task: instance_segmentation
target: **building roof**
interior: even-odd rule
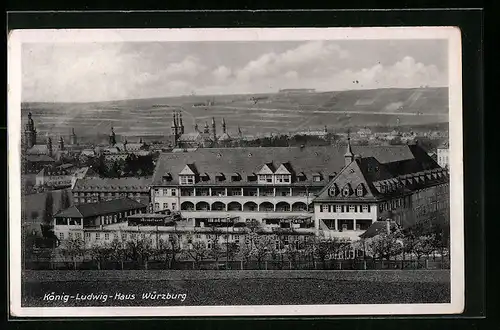
[[[177,153],[162,153],[159,157],[152,182],[153,185],[162,185],[164,176],[170,173],[173,179],[168,184],[178,184],[178,174],[184,169],[187,164],[193,164],[199,173],[205,173],[209,174],[209,180],[203,183],[210,184],[228,185],[232,183],[226,181],[218,183],[215,179],[215,174],[224,173],[228,178],[231,173],[239,173],[245,182],[247,177],[257,173],[267,164],[274,170],[278,168],[284,163],[293,175],[302,172],[306,175],[305,181],[300,181],[301,185],[313,183],[312,174],[316,172],[324,173],[326,178],[332,173],[340,171],[344,165],[345,146],[316,146],[314,147],[275,147],[219,148],[201,148],[191,152]],[[406,144],[399,146],[352,146],[353,151],[357,154],[374,157],[382,162],[388,162],[415,158],[412,151]]]
[[[224,133],[218,137],[218,140],[221,141],[228,141],[232,140],[232,139],[229,135],[228,133]]]
[[[51,157],[47,155],[42,154],[40,155],[26,155],[25,159],[30,162],[55,162],[54,158]]]
[[[210,133],[198,132],[188,132],[190,133],[185,133],[180,136],[178,140],[178,142],[212,142],[212,137],[211,139]]]
[[[387,221],[383,220],[381,221],[377,221],[373,222],[371,226],[363,233],[358,237],[362,238],[371,238],[384,233],[387,233]],[[390,225],[390,230],[392,230],[396,228],[396,224],[394,222],[390,222],[389,227]]]
[[[102,215],[137,209],[144,208],[148,206],[128,198],[123,198],[121,199],[116,199],[95,203],[89,203],[85,204],[75,205],[67,209],[61,211],[53,217],[58,217],[83,218]]]
[[[440,168],[440,166],[418,146],[408,146],[414,157],[411,159],[407,159],[384,163],[379,162],[375,157],[364,157],[356,159],[342,169],[333,179],[318,195],[315,201],[339,201],[356,199],[359,200],[377,200],[392,196],[408,193],[414,190],[438,184],[448,180],[448,175],[446,170]],[[363,196],[358,196],[355,190],[360,185],[363,189]],[[345,196],[342,189],[347,186],[352,190]]]
[[[151,178],[146,178],[127,177],[123,178],[89,178],[79,179],[72,190],[77,191],[130,191],[147,192],[149,189],[149,185],[151,181]]]

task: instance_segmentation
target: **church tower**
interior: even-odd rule
[[[31,111],[28,115],[28,121],[26,125],[25,126],[25,134],[26,146],[28,149],[33,147],[36,143],[36,131],[33,119],[32,120],[32,115]]]
[[[215,144],[217,140],[216,129],[216,125],[214,117],[212,117],[212,130],[213,140]]]
[[[204,133],[210,134],[209,133],[209,126],[207,122],[205,122],[204,129]]]
[[[52,157],[53,153],[52,141],[50,137],[48,137],[47,140],[47,148],[48,156]]]
[[[77,136],[76,136],[74,128],[72,128],[72,132],[70,136],[70,144],[72,145],[76,145],[77,143]]]
[[[114,131],[113,127],[111,127],[111,132],[109,136],[109,142],[110,146],[114,146],[116,143],[116,135]]]
[[[62,136],[60,136],[58,145],[58,149],[62,151],[63,149],[64,151],[64,141]]]
[[[345,154],[344,156],[345,162],[345,166],[349,165],[354,159],[354,155],[351,148],[350,139],[350,131],[348,131],[347,145],[347,149]]]
[[[173,115],[173,119],[171,128],[172,142],[172,146],[175,148],[177,145],[178,133],[178,126],[177,121],[176,114],[174,111]]]
[[[224,135],[226,132],[226,123],[224,118],[222,118],[222,129]]]
[[[182,114],[183,113],[179,112],[179,131],[180,129],[179,135],[185,134],[184,133],[184,127],[182,118]]]

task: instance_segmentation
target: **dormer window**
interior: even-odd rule
[[[363,185],[361,184],[359,184],[356,189],[356,194],[359,198],[360,197],[364,196],[365,191]]]
[[[218,182],[222,182],[225,181],[225,175],[222,173],[220,173],[216,175],[216,179]]]
[[[247,176],[247,181],[249,182],[253,182],[257,181],[257,175],[253,174]]]
[[[306,181],[307,178],[306,175],[302,172],[298,174],[297,177],[298,181]]]
[[[204,173],[204,174],[200,176],[201,181],[205,182],[210,180],[210,178],[208,174],[206,173]]]
[[[313,176],[313,182],[321,182],[323,179],[322,175],[320,174],[322,173],[314,173]]]
[[[335,183],[334,185],[332,185],[329,189],[328,193],[330,194],[328,195],[333,197],[336,196],[339,192],[339,190]]]
[[[348,184],[344,186],[342,190],[342,194],[345,198],[346,197],[350,196],[351,192],[350,186]]]
[[[273,175],[271,174],[259,174],[258,179],[259,183],[273,183]]]
[[[240,174],[236,173],[234,173],[231,177],[231,181],[234,182],[236,182],[241,181],[241,177]]]
[[[179,176],[180,180],[180,184],[183,185],[187,185],[194,184],[195,182],[195,176],[193,175],[181,175]]]
[[[278,174],[276,175],[275,176],[275,183],[290,183],[291,181],[291,175],[289,174]]]

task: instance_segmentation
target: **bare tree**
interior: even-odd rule
[[[92,259],[96,262],[98,270],[101,270],[102,266],[102,263],[108,260],[110,256],[111,252],[111,250],[108,243],[100,243],[94,242],[91,246],[89,251]]]
[[[131,259],[139,264],[142,264],[147,271],[148,268],[148,263],[149,259],[154,253],[154,251],[151,238],[143,233],[141,233],[138,238],[131,240],[127,242],[127,254]]]
[[[85,254],[85,243],[83,239],[79,237],[72,237],[67,239],[62,242],[62,252],[65,257],[70,259],[73,263],[73,267],[76,271],[77,267],[77,261],[82,258]]]
[[[110,255],[111,259],[117,262],[120,262],[121,270],[124,270],[124,260],[125,262],[127,256],[126,243],[120,239],[119,240],[116,236],[110,244]]]
[[[267,256],[274,247],[274,239],[271,237],[267,235],[257,235],[254,241],[254,255],[258,264],[258,268],[261,269],[262,262],[266,259]]]
[[[209,250],[207,248],[205,243],[200,241],[194,241],[191,245],[186,251],[186,254],[194,261],[196,269],[199,269],[202,261],[208,258],[209,254]]]

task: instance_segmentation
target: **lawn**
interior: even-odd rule
[[[397,271],[127,271],[123,272],[117,271],[33,271],[24,273],[22,288],[22,307],[91,306],[173,306],[177,305],[200,306],[220,305],[315,304],[382,304],[429,303],[446,303],[450,301],[450,290],[449,271]],[[43,300],[44,295],[51,292],[56,294],[81,295],[109,295],[107,300],[80,301],[72,298],[67,302]],[[163,294],[177,295],[180,299],[143,299],[142,295],[155,292]],[[117,293],[132,296],[136,299],[125,300],[114,299]]]

